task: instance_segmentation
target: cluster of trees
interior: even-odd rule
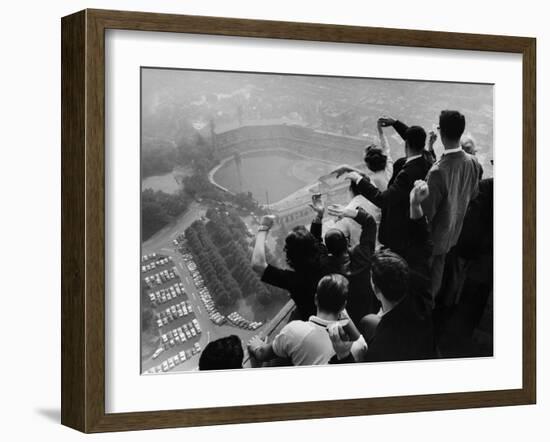
[[[234,278],[240,286],[243,297],[247,298],[251,296],[255,296],[257,301],[264,305],[270,302],[271,295],[265,284],[262,283],[257,275],[251,268],[251,250],[246,239],[247,227],[238,215],[230,209],[226,211],[212,209],[208,214],[209,221],[206,227],[210,235],[224,259],[227,267]]]
[[[192,197],[200,197],[218,201],[222,201],[227,196],[224,192],[213,185],[209,180],[206,173],[195,173],[194,175],[183,178],[183,186],[188,195]]]
[[[213,242],[206,230],[205,224],[201,221],[195,221],[186,231],[186,236],[188,243],[211,295],[217,307],[223,314],[227,314],[234,310],[235,305],[242,296],[241,289],[229,270],[224,259]]]
[[[172,171],[175,165],[193,166],[194,174],[183,179],[183,188],[179,193],[172,195],[159,191],[147,189],[142,192],[142,240],[145,240],[172,221],[176,217],[185,211],[191,199],[200,197],[214,201],[230,203],[249,212],[261,213],[260,207],[250,192],[233,195],[222,191],[211,183],[208,178],[207,173],[217,162],[216,154],[211,137],[205,137],[196,131],[180,139],[176,148],[168,146],[149,146],[143,151],[142,168],[142,177],[164,174]]]
[[[190,138],[188,137],[180,139],[178,143],[177,150],[178,155],[177,160],[181,165],[188,166],[192,166],[196,173],[200,175],[206,174],[209,170],[213,168],[217,162],[216,153],[214,147],[213,139],[208,139],[199,133],[197,132]]]
[[[191,199],[183,190],[175,194],[170,194],[160,191],[154,191],[151,189],[146,189],[142,191],[141,207],[142,227],[142,241],[147,239],[163,227],[172,221],[186,210],[190,203]]]
[[[155,148],[150,150],[143,150],[142,155],[141,168],[142,178],[146,178],[152,176],[163,175],[172,171],[176,163],[177,156],[177,152],[175,148],[167,147],[163,147],[159,148]]]
[[[258,303],[264,307],[272,303],[282,303],[287,299],[285,293],[275,288],[263,284],[250,265],[251,249],[246,239],[247,228],[239,216],[232,210],[209,209],[207,213],[208,222],[196,221],[185,231],[189,247],[195,257],[206,284],[218,308],[224,315],[234,310],[236,305],[240,299],[245,298],[251,304]]]

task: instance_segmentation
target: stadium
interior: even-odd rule
[[[364,147],[372,141],[365,138],[348,136],[320,131],[296,124],[267,124],[259,122],[215,134],[215,146],[217,154],[222,160],[209,174],[210,181],[220,189],[229,193],[249,191],[274,214],[285,229],[289,229],[297,225],[306,224],[311,221],[311,210],[307,207],[313,193],[322,193],[327,203],[343,203],[346,197],[347,183],[328,178],[319,182],[319,178],[328,173],[338,165],[343,163],[352,164],[359,163]],[[278,160],[277,167],[273,167],[273,162]],[[356,167],[364,167],[361,163]]]

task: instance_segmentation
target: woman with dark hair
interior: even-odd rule
[[[365,148],[364,161],[368,169],[372,172],[377,172],[385,170],[387,163],[387,157],[384,153],[382,148],[375,144],[371,144]]]
[[[389,144],[383,129],[385,120],[382,118],[377,119],[377,129],[380,145],[373,144],[369,145],[365,150],[364,160],[367,167],[367,172],[366,174],[377,188],[381,191],[386,190],[393,173],[393,160],[390,153]]]
[[[377,123],[380,144],[370,144],[365,148],[364,157],[364,162],[366,167],[361,170],[353,168],[349,166],[342,166],[336,170],[356,171],[361,174],[367,176],[372,183],[381,191],[385,191],[393,173],[393,161],[389,149],[389,145],[385,135],[382,129],[384,120],[380,118]],[[349,189],[349,201],[345,208],[354,209],[360,207],[373,217],[378,225],[381,219],[381,209],[371,202],[359,192],[358,187],[351,181]],[[361,227],[354,220],[347,218],[340,218],[335,221],[326,223],[326,228],[334,228],[339,229],[346,233],[349,238],[350,246],[353,247],[359,244],[361,233]]]
[[[231,335],[208,343],[202,352],[199,359],[199,371],[213,370],[234,369],[241,369],[243,361],[244,354],[240,338],[235,335]]]
[[[252,258],[252,268],[261,278],[263,282],[287,290],[296,305],[298,318],[307,321],[311,315],[315,314],[316,310],[314,299],[317,284],[321,278],[320,261],[320,255],[322,250],[318,241],[304,226],[297,226],[289,232],[285,240],[285,248],[286,260],[290,269],[282,269],[267,263],[265,248],[265,243],[269,231],[273,225],[275,216],[267,215],[262,218],[261,225],[258,231]],[[316,220],[313,222],[321,222]]]

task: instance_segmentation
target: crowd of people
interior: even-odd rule
[[[275,222],[274,216],[265,216],[258,231],[252,257],[252,268],[260,275],[263,282],[286,290],[296,306],[292,318],[271,341],[256,337],[246,344],[252,365],[307,365],[387,361],[404,361],[435,358],[479,355],[471,339],[492,294],[493,179],[483,179],[483,170],[476,156],[475,139],[464,136],[466,123],[464,115],[455,110],[443,110],[439,117],[438,134],[385,116],[378,119],[379,144],[368,145],[364,153],[365,169],[343,165],[333,171],[334,176],[349,182],[350,200],[348,204],[324,206],[322,195],[312,195],[312,222],[310,226],[298,226],[290,231],[285,240],[286,269],[268,263],[266,252],[266,240]],[[209,344],[201,356],[200,370],[242,367],[243,353],[239,339],[233,336]],[[393,162],[384,131],[392,127],[404,141],[404,156]],[[323,230],[323,221],[327,213],[339,220]],[[445,149],[437,159],[433,146],[438,137]]]

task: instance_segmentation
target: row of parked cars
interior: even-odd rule
[[[173,241],[173,243],[176,247],[183,243],[184,243],[185,239],[185,235],[182,233],[180,233]]]
[[[222,325],[226,320],[225,316],[221,315],[217,309],[213,300],[207,288],[203,288],[199,290],[199,295],[208,313],[210,320],[217,325]]]
[[[160,328],[181,317],[186,316],[193,311],[192,305],[187,301],[182,301],[181,303],[175,304],[164,310],[157,313],[157,319],[156,321],[159,328]]]
[[[196,318],[191,321],[166,333],[161,335],[161,344],[164,349],[172,348],[176,345],[182,344],[188,340],[199,335],[202,331],[199,324]]]
[[[184,295],[185,294],[183,282],[176,282],[176,283],[168,287],[155,291],[150,292],[148,295],[151,303],[155,306],[165,303]]]
[[[176,273],[176,268],[172,267],[171,269],[166,269],[155,274],[148,276],[144,277],[145,282],[150,289],[154,288],[156,286],[161,285],[178,277]]]
[[[158,256],[157,253],[150,253],[152,254],[148,254],[142,255],[141,260],[142,264],[143,263],[156,258]]]
[[[180,238],[179,242],[180,246],[179,250],[193,279],[194,283],[197,288],[200,298],[208,313],[210,320],[216,324],[219,325],[223,324],[226,320],[225,316],[221,315],[217,309],[213,300],[205,284],[191,253],[182,245],[184,240]]]
[[[228,315],[227,318],[232,324],[238,327],[249,330],[256,330],[264,324],[262,322],[254,321],[250,321],[244,318],[237,312],[233,312]]]
[[[145,273],[168,264],[172,262],[172,257],[170,256],[166,256],[154,261],[147,264],[141,266],[141,273]]]
[[[174,368],[202,351],[200,344],[197,341],[190,349],[181,351],[175,355],[167,359],[160,364],[151,368],[144,373],[148,374],[152,374],[166,372]],[[158,348],[157,352],[162,353],[163,350],[159,349]]]

